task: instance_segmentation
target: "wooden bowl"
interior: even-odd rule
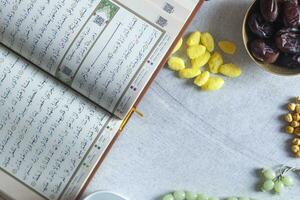
[[[249,42],[249,30],[247,24],[247,20],[248,22],[249,15],[253,9],[256,9],[257,7],[258,0],[255,0],[248,10],[247,10],[243,23],[242,32],[244,45],[248,53],[248,54],[255,63],[261,68],[273,74],[278,75],[287,76],[291,76],[300,75],[300,68],[293,68],[295,69],[288,68],[274,64],[266,64],[256,60],[250,52],[248,44]]]

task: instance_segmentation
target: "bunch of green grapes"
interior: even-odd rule
[[[276,194],[280,194],[284,188],[285,187],[291,187],[294,185],[294,181],[292,177],[284,175],[289,171],[286,167],[286,169],[280,170],[279,174],[275,174],[277,173],[272,169],[263,169],[262,171],[263,183],[261,187],[261,190],[265,192],[269,192],[272,191]]]

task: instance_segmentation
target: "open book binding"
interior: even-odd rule
[[[5,0],[0,2],[0,109],[0,194],[7,199],[37,200],[48,199],[72,199],[79,198],[98,167],[133,113],[136,106],[159,71],[164,65],[174,46],[201,5],[204,0],[142,0],[68,0],[52,1],[47,0],[15,1]]]

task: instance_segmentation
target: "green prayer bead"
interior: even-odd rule
[[[168,194],[166,195],[161,199],[164,200],[175,200],[175,199],[172,194]]]
[[[173,194],[173,195],[175,199],[176,200],[185,200],[186,196],[184,191],[175,191]]]
[[[207,196],[203,194],[198,194],[197,200],[208,200],[208,196]]]
[[[219,198],[215,197],[212,197],[208,198],[208,200],[219,200]]]
[[[250,200],[250,198],[246,197],[239,197],[238,200]]]
[[[186,200],[196,200],[198,196],[196,193],[191,192],[187,191],[189,192],[185,192],[185,196]]]
[[[238,200],[238,198],[234,197],[230,197],[225,200]]]

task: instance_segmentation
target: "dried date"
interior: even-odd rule
[[[275,63],[279,55],[279,51],[276,48],[269,45],[264,41],[260,39],[255,39],[257,40],[253,40],[250,44],[250,50],[253,56],[258,60],[265,63]]]
[[[277,64],[280,66],[288,68],[300,68],[300,55],[283,54],[281,55],[280,55],[276,63]]]
[[[256,35],[261,38],[271,38],[275,31],[273,26],[272,24],[265,21],[262,16],[258,13],[252,13],[249,18],[248,21],[248,25],[251,31]]]
[[[297,0],[290,0],[288,1],[284,1],[283,4],[283,11],[282,15],[283,21],[285,26],[290,27],[295,27],[300,25],[300,9]]]
[[[288,28],[278,31],[278,32],[275,39],[276,47],[281,51],[285,53],[295,54],[299,54],[300,52],[300,33],[299,29],[293,28]]]
[[[277,0],[260,0],[260,10],[263,17],[267,22],[274,22],[277,18],[279,14],[278,5],[278,4]]]

